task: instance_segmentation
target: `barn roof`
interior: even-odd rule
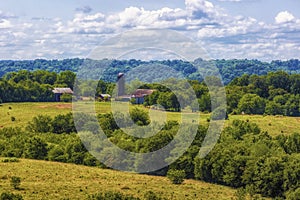
[[[73,94],[73,92],[71,88],[54,88],[52,91],[53,93],[58,94]]]
[[[138,89],[131,95],[134,97],[142,97],[150,95],[155,91],[151,89]]]

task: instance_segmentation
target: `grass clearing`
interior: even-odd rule
[[[0,128],[9,127],[13,127],[18,126],[22,127],[26,126],[29,121],[31,121],[34,116],[41,115],[48,115],[53,117],[59,114],[65,114],[72,111],[72,104],[70,103],[50,102],[52,103],[5,103],[0,106]],[[273,116],[253,115],[230,115],[228,120],[226,120],[225,126],[229,125],[234,119],[248,120],[257,124],[263,131],[267,131],[270,135],[275,136],[281,134],[291,134],[295,132],[299,132],[300,128],[300,117]],[[111,107],[110,102],[96,102],[95,109],[97,113],[106,113],[111,111]],[[181,121],[181,113],[173,112],[166,112],[167,120],[174,120]],[[200,113],[200,124],[208,124],[207,120],[211,114]],[[192,113],[184,112],[185,115],[188,120],[192,121],[194,115],[199,115],[199,113]],[[156,115],[160,115],[165,113],[163,111],[151,110]],[[89,104],[84,102],[80,105],[83,109]],[[137,107],[147,110],[149,110],[141,105]],[[16,121],[12,121],[12,117],[14,117]]]
[[[142,198],[147,191],[152,191],[169,199],[178,200],[187,199],[185,200],[206,199],[233,199],[236,190],[228,187],[191,180],[185,180],[182,185],[177,185],[171,184],[169,180],[165,177],[152,176],[135,174],[84,166],[46,161],[40,161],[24,159],[20,159],[20,162],[6,163],[0,162],[0,193],[5,192],[10,192],[22,195],[26,199],[86,199],[88,195],[99,192],[112,191],[118,191],[125,194],[129,194]],[[13,176],[21,177],[20,189],[15,191],[10,184],[10,178]]]

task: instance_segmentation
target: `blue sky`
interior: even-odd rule
[[[116,0],[112,1],[102,0],[41,0],[12,0],[8,1],[0,0],[0,59],[33,59],[37,58],[58,59],[73,57],[85,57],[98,45],[104,40],[128,30],[154,28],[171,29],[176,30],[199,43],[207,51],[211,58],[227,59],[238,58],[258,59],[267,61],[279,59],[284,59],[300,58],[300,4],[300,0],[166,0],[162,1],[138,0]]]

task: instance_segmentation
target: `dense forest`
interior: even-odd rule
[[[191,63],[179,60],[153,61],[143,61],[131,59],[133,60],[110,60],[108,70],[106,70],[102,80],[106,82],[115,82],[115,75],[121,72],[127,72],[138,66],[146,64],[151,65],[159,64],[168,66],[182,73],[188,79],[201,81],[201,77],[193,65],[201,66],[201,68],[205,69],[212,65],[218,68],[225,84],[227,84],[235,78],[244,75],[242,74],[255,75],[265,75],[269,72],[281,70],[291,74],[296,73],[300,73],[300,64],[299,60],[295,59],[284,61],[279,60],[270,62],[264,62],[257,60],[246,60],[248,59],[240,60],[236,59],[230,60],[212,60],[208,61],[200,59],[195,60]],[[1,77],[9,72],[13,72],[21,70],[35,71],[36,70],[45,70],[58,73],[68,70],[75,72],[79,70],[81,66],[90,61],[82,59],[74,58],[75,59],[53,60],[46,60],[42,59],[18,61],[8,60],[4,60],[0,61],[0,77]]]

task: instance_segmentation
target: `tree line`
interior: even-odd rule
[[[300,74],[289,74],[283,71],[276,72],[271,72],[263,76],[245,74],[236,78],[225,87],[226,91],[226,96],[227,112],[233,114],[258,114],[275,115],[300,116]],[[205,81],[188,80],[174,79],[171,78],[163,81],[164,85],[157,83],[144,83],[138,80],[133,80],[126,86],[127,94],[131,94],[137,87],[145,89],[152,89],[155,91],[150,95],[145,97],[144,106],[150,106],[159,104],[169,111],[180,111],[184,108],[194,111],[211,112],[211,94],[218,94],[218,90],[214,91],[209,91]],[[40,70],[32,72],[21,70],[22,71],[8,73],[0,79],[0,102],[43,102],[54,101],[54,95],[51,90],[55,87],[69,87],[73,90],[76,74],[70,71],[65,71],[58,74],[57,73]],[[115,87],[115,83],[100,80],[98,81],[85,81],[81,84],[79,93],[83,96],[97,96],[104,93],[112,94]],[[177,93],[175,94],[172,88],[176,88]],[[217,105],[221,106],[222,102],[218,102]],[[216,83],[221,82],[217,78]],[[66,102],[72,99],[66,98]],[[212,79],[215,77],[206,77]]]
[[[103,76],[103,81],[108,82],[115,82],[115,75],[121,72],[125,73],[141,65],[164,65],[180,72],[188,79],[202,81],[203,79],[194,66],[201,66],[202,69],[207,69],[207,66],[215,66],[219,70],[225,84],[227,84],[235,78],[244,75],[242,74],[257,75],[265,75],[270,72],[281,70],[291,74],[300,73],[300,63],[298,59],[293,59],[285,61],[277,60],[269,62],[263,62],[258,60],[236,59],[227,60],[223,59],[219,60],[204,60],[200,58],[192,62],[188,62],[180,60],[150,61],[144,61],[132,59],[130,60],[103,60],[100,62],[108,62],[108,67]],[[8,73],[23,70],[31,71],[42,70],[59,73],[68,70],[74,72],[78,72],[82,66],[89,62],[93,62],[97,63],[99,61],[93,61],[89,59],[85,59],[73,58],[75,59],[53,60],[48,60],[42,59],[18,61],[10,60],[0,60],[0,77],[1,77]],[[144,75],[152,76],[148,73]],[[163,73],[162,76],[166,76]]]

